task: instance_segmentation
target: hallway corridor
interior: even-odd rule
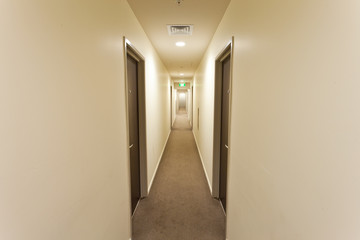
[[[225,240],[225,217],[218,201],[212,198],[209,189],[195,142],[187,117],[186,113],[180,112],[176,118],[173,131],[171,133],[156,176],[150,192],[149,196],[141,201],[133,217],[133,235],[132,240],[160,240],[164,239],[179,240]]]
[[[90,1],[0,0],[0,240],[273,240],[360,240],[360,0],[308,0],[300,1],[278,0],[120,0]],[[217,198],[224,204],[226,215]]]
[[[172,130],[191,130],[191,126],[188,120],[188,116],[185,109],[179,109],[178,113],[177,113],[175,121],[172,127]]]

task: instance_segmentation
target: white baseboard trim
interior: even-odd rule
[[[169,137],[171,133],[171,132],[170,130],[166,140],[161,153],[156,167],[153,175],[149,185],[148,188],[148,194],[149,194],[154,180],[157,172],[165,149],[169,139]]]
[[[208,184],[211,195],[212,195],[212,188],[207,172],[204,164],[203,157],[202,157],[198,143],[194,133],[194,131],[192,131],[196,144],[197,148],[201,161],[203,168]]]

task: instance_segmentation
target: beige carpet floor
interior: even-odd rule
[[[152,188],[148,197],[140,201],[139,205],[133,217],[133,235],[132,240],[225,240],[225,216],[218,201],[211,196],[193,135],[188,126],[187,115],[185,119],[180,115],[176,119],[175,125],[179,128],[185,130],[173,130],[170,136],[166,147],[156,176],[154,180]]]
[[[191,126],[189,120],[188,121],[188,116],[185,109],[179,109],[179,110],[176,116],[175,121],[172,128],[174,130],[191,130]]]

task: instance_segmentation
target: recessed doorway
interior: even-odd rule
[[[125,48],[126,91],[127,105],[127,118],[128,140],[129,155],[130,175],[131,203],[131,210],[133,215],[141,198],[146,197],[148,193],[147,186],[147,173],[146,150],[146,131],[145,98],[145,65],[144,58],[127,39],[124,38]]]
[[[232,55],[232,48],[233,42],[232,40],[218,56],[215,63],[215,98],[214,107],[215,105],[214,114],[214,142],[213,157],[214,155],[213,164],[213,196],[219,199],[226,214],[227,200],[227,182],[228,164],[229,142],[230,122],[231,88],[231,77]]]

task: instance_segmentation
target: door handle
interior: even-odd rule
[[[132,143],[129,147],[130,150],[133,146],[133,145]]]
[[[225,146],[228,150],[229,149],[228,145],[225,144]]]

